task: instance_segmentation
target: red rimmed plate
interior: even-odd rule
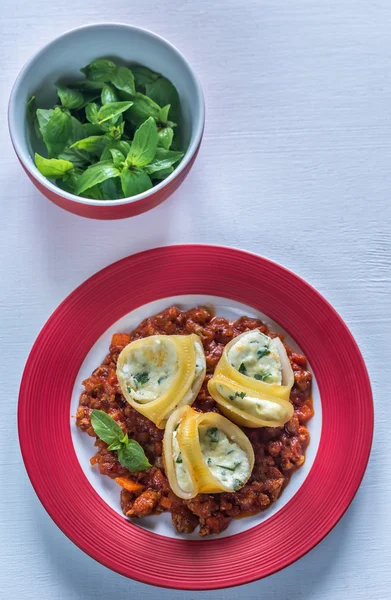
[[[44,507],[67,536],[92,557],[117,572],[149,584],[184,589],[211,589],[243,584],[271,574],[298,559],[318,543],[340,519],[352,500],[365,471],[373,433],[373,408],[369,380],[360,352],[344,323],[325,299],[300,278],[278,265],[255,255],[223,247],[189,245],[154,249],[124,259],[97,273],[74,291],[52,315],[37,338],[26,365],[20,390],[18,419],[21,450],[30,479]],[[308,451],[306,465],[295,474],[274,511],[266,511],[254,522],[244,519],[223,537],[198,541],[181,538],[162,529],[139,526],[128,522],[111,504],[110,491],[94,488],[74,426],[70,425],[71,403],[77,396],[81,373],[88,368],[103,344],[102,360],[108,348],[111,328],[126,329],[137,324],[138,317],[155,306],[163,307],[175,300],[187,304],[199,298],[209,301],[212,296],[222,310],[266,315],[288,333],[308,357],[319,389],[320,403],[311,424],[312,441]],[[347,455],[356,457],[354,461],[345,462]]]

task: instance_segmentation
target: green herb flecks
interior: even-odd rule
[[[91,424],[97,437],[109,445],[108,449],[117,452],[118,459],[121,465],[132,471],[140,471],[149,468],[151,465],[146,457],[143,449],[137,441],[133,439],[129,439],[127,434],[125,434],[119,424],[109,415],[103,411],[94,409],[91,414]]]
[[[138,373],[134,375],[133,374],[133,378],[136,382],[138,388],[140,387],[149,381],[150,377],[149,373],[145,371],[144,372]]]
[[[240,373],[244,375],[247,375],[247,369],[245,365],[243,364],[245,363],[241,363],[241,364],[238,370],[239,370]]]
[[[269,372],[264,372],[266,373],[258,373],[254,375],[254,377],[256,380],[268,382],[266,380],[271,377],[273,377],[273,374]]]
[[[260,359],[270,354],[270,350],[266,347],[259,349],[257,353],[257,358]]]
[[[230,395],[229,398],[231,401],[235,401],[235,399],[239,398],[244,399],[246,396],[245,392],[235,392],[235,394],[234,395]]]
[[[56,84],[58,100],[55,106],[49,109],[36,108],[36,99],[33,95],[27,103],[26,116],[32,136],[43,141],[47,151],[46,156],[35,154],[35,162],[38,170],[62,189],[79,196],[100,200],[120,199],[134,196],[148,190],[170,176],[183,157],[180,129],[182,119],[178,92],[169,80],[145,67],[130,68],[117,65],[109,59],[96,59],[81,70],[86,80]]]
[[[180,452],[175,462],[178,464],[179,464],[183,463],[182,456]]]
[[[241,462],[237,462],[231,467],[224,465],[216,465],[217,467],[228,470],[232,472],[234,472],[235,471],[237,467],[241,465]]]
[[[210,427],[209,429],[208,427],[206,434],[209,439],[210,442],[213,443],[217,443],[219,440],[218,432],[218,428],[216,427]]]
[[[233,489],[236,491],[242,487],[243,487],[244,483],[240,480],[238,479],[234,479],[233,484]]]

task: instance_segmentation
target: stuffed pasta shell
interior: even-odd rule
[[[253,448],[249,440],[242,430],[223,416],[214,412],[202,413],[198,412],[188,406],[176,409],[168,420],[163,443],[163,454],[166,473],[171,487],[176,495],[185,499],[190,499],[200,493],[210,493],[233,492],[243,487],[251,475],[254,464],[254,455]]]
[[[132,407],[163,429],[171,413],[179,406],[191,405],[194,401],[204,380],[206,368],[205,356],[201,340],[196,334],[186,336],[176,335],[166,336],[161,334],[135,340],[126,346],[119,355],[117,365],[117,377],[123,395]]]
[[[292,417],[294,409],[289,399],[294,380],[293,372],[284,346],[279,338],[271,338],[256,329],[237,336],[226,346],[212,378],[208,383],[208,388],[211,395],[218,404],[221,411],[234,422],[242,426],[251,427],[259,427],[266,426],[275,427],[283,425]]]

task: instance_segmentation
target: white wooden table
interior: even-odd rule
[[[391,55],[391,3],[387,0],[225,0],[200,0],[127,2],[123,0],[55,3],[51,1],[3,0],[0,28],[0,128],[1,253],[0,322],[2,409],[0,424],[1,443],[0,546],[3,562],[0,572],[0,597],[6,600],[143,599],[236,599],[301,600],[387,600],[391,593],[389,416],[390,338]],[[39,330],[60,301],[87,277],[115,260],[142,249],[179,242],[205,242],[231,245],[260,253],[287,266],[313,284],[334,305],[353,332],[367,362],[376,402],[376,432],[369,468],[351,508],[330,535],[302,560],[272,577],[236,590],[196,593],[155,589],[126,579],[105,569],[77,549],[54,525],[35,496],[24,469],[18,446],[15,418],[18,386],[25,360]],[[199,157],[187,181],[169,201],[141,217],[120,222],[87,221],[60,210],[39,194],[25,176],[10,146],[5,116],[10,88],[22,64],[42,45],[69,28],[98,21],[122,21],[146,27],[166,37],[185,53],[202,80],[207,104],[206,132]]]

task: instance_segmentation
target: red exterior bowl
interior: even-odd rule
[[[168,42],[155,34],[139,28],[123,24],[95,24],[71,30],[49,43],[30,59],[19,74],[12,90],[9,105],[9,127],[11,139],[18,158],[27,174],[36,187],[50,200],[65,210],[85,217],[97,219],[117,219],[129,217],[148,211],[162,202],[177,189],[188,173],[197,155],[202,137],[205,119],[203,94],[200,85],[189,64],[180,52]],[[38,107],[50,107],[56,103],[55,82],[60,78],[74,78],[80,76],[80,68],[102,55],[130,62],[140,63],[164,75],[176,86],[181,100],[184,138],[188,143],[186,154],[179,165],[169,177],[148,191],[126,199],[105,201],[82,198],[63,191],[41,174],[36,167],[33,160],[34,150],[31,144],[26,117],[26,103],[32,95],[36,95]]]

